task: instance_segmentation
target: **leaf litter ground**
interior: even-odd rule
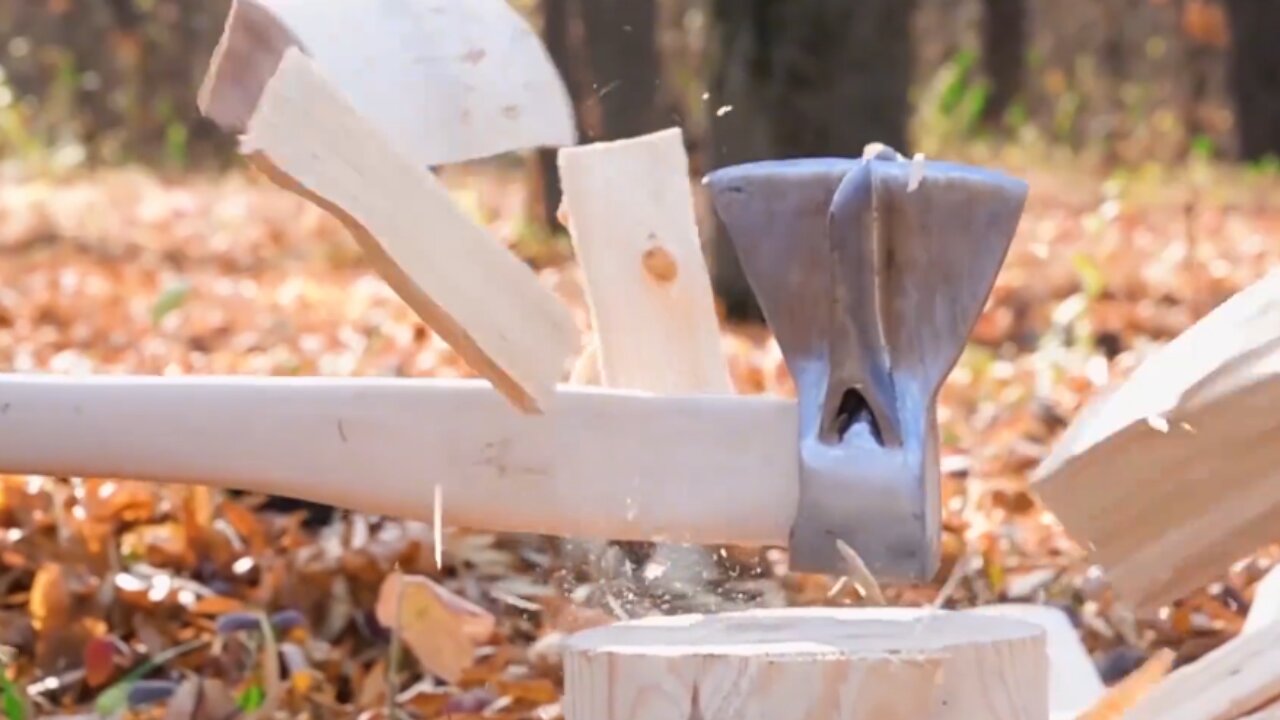
[[[857,582],[783,572],[786,554],[774,549],[661,547],[445,531],[421,523],[345,514],[323,530],[304,527],[302,515],[260,511],[260,498],[118,479],[0,477],[0,701],[9,717],[251,717],[558,718],[561,681],[558,649],[567,633],[625,617],[789,605],[855,605],[866,602]],[[1116,681],[1151,657],[1183,664],[1238,633],[1256,581],[1280,556],[1280,547],[1268,547],[1224,570],[1221,579],[1152,618],[1135,621],[1112,599],[1106,582],[1027,492],[1026,478],[1067,423],[1096,389],[1127,374],[1143,356],[1275,264],[1280,254],[1280,214],[1248,193],[1183,181],[1155,198],[1108,183],[1037,179],[1026,217],[973,340],[940,395],[945,509],[944,566],[932,584],[884,589],[888,603],[960,607],[1008,599],[1057,605],[1069,613],[1109,681]],[[252,175],[163,181],[143,173],[121,171],[0,185],[0,357],[6,371],[184,374],[472,376],[472,372],[371,273],[336,222]],[[446,176],[458,200],[515,247],[526,201],[519,175],[480,166]],[[739,392],[792,394],[791,380],[765,328],[733,325],[722,334],[726,356]],[[540,277],[572,307],[585,335],[590,329],[579,278],[571,261],[540,262]]]

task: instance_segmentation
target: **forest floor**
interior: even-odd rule
[[[194,488],[92,478],[2,477],[0,498],[0,698],[11,718],[125,710],[140,716],[223,718],[227,709],[285,708],[318,717],[385,716],[391,695],[410,717],[557,718],[561,678],[557,650],[566,633],[626,616],[781,605],[855,605],[863,602],[857,587],[830,578],[782,573],[781,551],[721,548],[716,561],[666,548],[649,558],[631,548],[435,530],[428,524],[350,515],[320,532],[302,527],[300,516],[254,512],[254,499]],[[1222,579],[1156,617],[1134,620],[1111,597],[1105,582],[1028,491],[1027,476],[1096,389],[1127,374],[1144,356],[1280,261],[1280,206],[1266,204],[1266,181],[1150,171],[1106,178],[1027,171],[1035,189],[1011,252],[972,341],[939,398],[945,502],[944,566],[933,584],[885,588],[890,603],[959,606],[1009,600],[1055,604],[1069,611],[1109,681],[1124,675],[1159,647],[1173,648],[1182,663],[1201,655],[1238,632],[1255,582],[1280,555],[1278,545],[1223,569]],[[117,171],[0,185],[0,366],[7,372],[467,376],[473,374],[363,263],[356,248],[334,221],[294,197],[246,175],[164,181],[140,172]],[[480,168],[447,176],[458,199],[509,243],[522,240],[525,198],[518,174]],[[775,346],[761,327],[728,327],[722,339],[739,392],[791,394],[791,383]],[[375,608],[396,566],[409,575],[402,599],[424,610],[392,639]],[[589,330],[580,284],[571,262],[556,262],[538,270]]]

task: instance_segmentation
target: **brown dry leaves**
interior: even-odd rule
[[[262,702],[271,694],[284,712],[312,717],[386,717],[389,700],[423,718],[559,718],[560,648],[567,632],[652,612],[710,611],[789,604],[864,604],[855,584],[818,576],[785,574],[785,552],[725,547],[711,565],[649,554],[632,546],[446,532],[438,568],[433,528],[421,523],[354,516],[321,531],[304,528],[298,517],[254,512],[252,499],[192,488],[93,478],[0,477],[0,656],[14,659],[5,672],[29,692],[44,716],[83,711],[131,669],[177,648],[146,676],[156,702],[137,706],[137,717],[222,718],[232,702]],[[1237,632],[1256,583],[1280,555],[1280,547],[1265,549],[1159,618],[1133,622],[1027,490],[1026,477],[1070,419],[1101,386],[1131,371],[1153,343],[1163,342],[1280,259],[1280,213],[1234,183],[1148,181],[1181,199],[1132,199],[1146,190],[1088,179],[1073,184],[1033,176],[1033,196],[1013,250],[969,347],[939,397],[946,510],[943,571],[928,587],[884,587],[886,602],[961,606],[1004,599],[1056,603],[1074,612],[1088,646],[1119,676],[1162,647],[1175,648],[1180,662],[1195,658]],[[0,185],[0,364],[6,371],[470,376],[474,374],[367,269],[339,226],[314,208],[251,177],[162,183],[144,175],[111,173],[63,181]],[[793,387],[776,345],[760,327],[733,327],[723,334],[724,349],[739,392],[792,395]],[[447,176],[461,203],[506,240],[515,243],[525,202],[513,176],[480,169]],[[571,265],[542,269],[542,279],[569,303],[584,332],[591,331],[577,272]],[[413,656],[390,677],[390,626]],[[276,653],[267,653],[258,613],[271,617]]]

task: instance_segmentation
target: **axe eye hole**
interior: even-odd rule
[[[862,423],[867,425],[876,444],[883,445],[883,441],[880,428],[873,412],[864,395],[857,388],[847,388],[842,395],[833,418],[833,423],[837,441],[843,441],[847,433],[857,424]]]

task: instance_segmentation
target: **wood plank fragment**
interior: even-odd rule
[[[1239,635],[1200,658],[1172,672],[1124,715],[1124,720],[1231,720],[1262,707],[1280,697],[1280,624],[1272,624],[1249,634]]]
[[[1251,604],[1242,629],[1242,633],[1250,633],[1277,622],[1280,618],[1280,566],[1270,569],[1255,586]]]
[[[450,198],[447,191],[431,172],[406,160],[347,101],[300,50],[289,49],[263,93],[240,147],[273,181],[315,203],[343,222],[376,270],[425,322],[519,409],[536,412],[548,400],[578,345],[578,333],[567,311],[525,264],[470,218]]]
[[[699,241],[689,174],[689,164],[680,128],[673,128],[638,137],[560,149],[558,160],[564,192],[564,205],[575,253],[582,267],[599,348],[603,384],[612,387],[671,393],[734,393],[723,352],[711,283]]]
[[[638,137],[561,149],[558,158],[564,192],[562,210],[581,269],[593,327],[592,351],[580,361],[597,363],[599,383],[608,387],[668,394],[732,394],[734,390],[722,350],[710,279],[699,244],[690,185],[688,161],[680,129],[674,128]],[[653,586],[681,585],[713,572],[715,557],[708,547],[662,544],[655,548],[650,563],[665,570],[650,582]]]
[[[328,0],[235,0],[197,99],[202,112],[226,131],[243,132],[265,85],[287,48],[297,47],[314,60],[325,76],[408,161],[422,168],[482,158],[516,150],[571,145],[577,141],[573,107],[563,81],[536,32],[507,0],[379,0],[373,3]]]
[[[806,720],[812,718],[855,720],[1041,720],[1048,718],[1048,681],[1043,630],[1023,621],[965,613],[899,608],[791,608],[717,614],[646,618],[588,630],[572,636],[565,647],[565,720]]]
[[[1241,716],[1240,720],[1280,720],[1280,702],[1276,702],[1248,714]]]
[[[1169,672],[1177,654],[1169,648],[1162,648],[1157,651],[1140,667],[1111,688],[1086,712],[1079,716],[1079,720],[1125,720],[1130,709],[1147,695]]]
[[[1127,381],[1088,405],[1034,475],[1032,487],[1070,533],[1105,570],[1118,596],[1139,611],[1149,611],[1177,599],[1223,575],[1230,564],[1275,539],[1280,522],[1280,444],[1273,441],[1280,432],[1280,296],[1280,273],[1272,273],[1236,294],[1144,362]]]
[[[799,466],[795,402],[774,396],[671,396],[560,385],[541,416],[518,413],[483,380],[317,377],[0,375],[0,473],[133,479],[210,486],[308,500],[367,513],[433,522],[436,484],[440,487],[446,527],[573,537],[698,544],[786,545],[796,505]]]

